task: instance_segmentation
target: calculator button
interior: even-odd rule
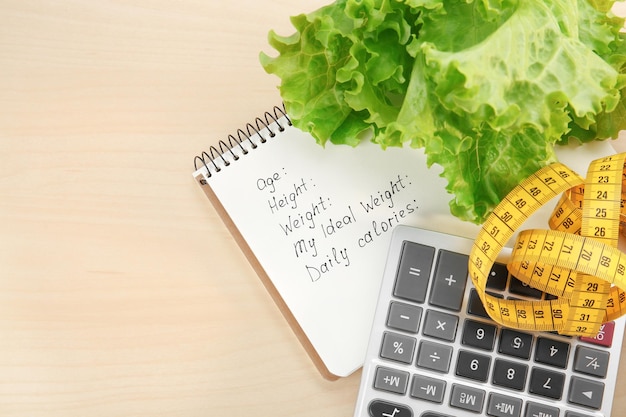
[[[584,346],[577,346],[574,362],[574,370],[583,373],[603,378],[605,377],[608,371],[609,357],[609,352],[602,350],[594,349]]]
[[[569,411],[567,413],[566,411],[565,417],[596,417],[589,414],[582,414],[577,412]]]
[[[541,368],[533,368],[531,372],[529,391],[534,394],[553,399],[560,399],[562,396],[565,379],[565,374],[560,373]]]
[[[489,351],[492,351],[494,345],[496,332],[496,327],[493,325],[469,319],[465,321],[463,328],[462,341],[463,345],[469,346]]]
[[[560,411],[558,408],[542,404],[531,402],[527,402],[526,408],[525,412],[524,417],[559,417]]]
[[[415,398],[416,398],[436,403],[442,403],[446,386],[446,382],[442,380],[415,374],[412,379],[410,395]]]
[[[458,356],[456,370],[456,375],[483,382],[487,380],[489,374],[489,370],[491,359],[489,356],[478,354],[470,351],[460,350]]]
[[[601,346],[607,347],[611,347],[614,333],[615,326],[615,322],[608,322],[601,325],[599,332],[595,337],[580,337],[580,340],[585,342],[590,343]]]
[[[521,399],[496,393],[490,394],[487,410],[487,415],[494,417],[520,417],[523,403]]]
[[[432,247],[405,241],[402,248],[400,264],[398,268],[394,290],[394,296],[421,303],[425,301],[435,251]]]
[[[455,311],[460,311],[464,296],[468,273],[468,264],[469,256],[444,250],[440,250],[435,272],[433,279],[429,302],[432,305]]]
[[[473,287],[470,291],[470,295],[467,309],[469,314],[479,317],[490,319],[490,317],[486,311],[482,303],[476,290]]]
[[[421,341],[418,353],[417,366],[423,368],[445,373],[449,371],[450,362],[453,350],[451,346],[428,341]]]
[[[567,366],[570,345],[567,343],[543,337],[539,337],[537,341],[535,353],[535,361],[537,362],[546,364],[565,369]]]
[[[457,384],[453,384],[450,400],[450,405],[453,407],[462,409],[478,413],[482,411],[485,395],[485,391],[481,390],[475,388]]]
[[[488,319],[492,320],[491,319],[478,295],[476,289],[472,288],[470,292],[469,300],[467,308],[467,313],[471,315]],[[495,293],[487,291],[486,293],[492,296],[499,298],[503,298],[502,294]]]
[[[385,332],[383,338],[380,355],[383,358],[392,360],[408,364],[412,362],[414,352],[416,343],[416,339],[395,333]]]
[[[438,413],[434,412],[426,412],[422,414],[421,413],[420,417],[451,417],[451,416]]]
[[[493,376],[493,384],[521,391],[524,389],[528,371],[528,366],[517,362],[509,361],[500,359],[496,359],[495,362]]]
[[[530,298],[537,299],[541,299],[543,295],[542,291],[532,287],[525,283],[514,277],[512,277],[509,286],[509,290],[512,294],[521,295]]]
[[[373,400],[369,405],[369,412],[370,416],[375,417],[386,417],[390,416],[399,417],[413,417],[413,413],[411,409],[403,405],[380,400]]]
[[[532,345],[532,335],[514,330],[504,328],[501,333],[498,352],[523,359],[529,359]]]
[[[407,389],[409,377],[409,373],[389,368],[381,367],[377,367],[374,382],[374,388],[385,391],[400,394],[405,394]]]
[[[425,323],[424,325],[423,334],[429,336],[448,341],[454,341],[458,323],[458,316],[453,315],[433,310],[428,310],[426,313]]]
[[[571,380],[568,397],[568,402],[596,409],[600,409],[604,392],[605,385],[600,382],[584,378],[574,376]]]
[[[422,315],[422,308],[418,306],[397,302],[391,302],[387,322],[388,327],[412,333],[417,333]]]
[[[506,264],[496,262],[492,267],[486,282],[486,288],[494,290],[502,291],[506,289],[507,282],[508,278],[508,272]]]

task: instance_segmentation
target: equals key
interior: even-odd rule
[[[397,271],[393,294],[396,297],[420,303],[425,301],[432,266],[435,252],[435,248],[428,246],[408,241],[404,241],[402,248],[400,263]]]

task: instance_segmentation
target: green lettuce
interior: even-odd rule
[[[581,143],[617,137],[619,131],[626,129],[626,45],[621,30],[625,20],[610,13],[614,1],[586,0],[338,0],[311,13],[291,17],[296,33],[286,37],[270,32],[269,43],[279,53],[274,57],[261,52],[260,61],[265,70],[281,78],[280,93],[293,124],[312,135],[321,146],[329,143],[356,146],[363,140],[371,140],[383,147],[408,145],[425,150],[428,165],[437,164],[442,167],[448,190],[453,196],[450,205],[451,213],[464,220],[481,223],[505,195],[522,180],[543,166],[556,161],[555,146],[574,140]]]

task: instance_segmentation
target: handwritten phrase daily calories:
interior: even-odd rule
[[[289,182],[287,173],[284,169],[265,178],[259,178],[256,182],[256,188],[267,194],[267,208],[271,214],[280,217],[279,226],[286,239],[291,239],[290,244],[293,249],[292,255],[303,261],[303,265],[311,281],[315,282],[340,266],[347,267],[351,266],[350,251],[347,247],[339,248],[331,244],[328,250],[319,249],[328,246],[325,242],[330,241],[340,233],[356,224],[361,215],[372,215],[377,208],[385,209],[387,213],[382,220],[373,220],[368,230],[359,234],[356,242],[357,248],[364,248],[380,236],[388,232],[404,218],[416,211],[418,207],[415,200],[399,208],[395,198],[410,185],[408,177],[399,175],[388,181],[387,187],[382,191],[376,191],[357,203],[357,213],[352,204],[347,204],[340,209],[333,209],[331,198],[314,194],[314,181],[301,178],[293,182]],[[304,237],[294,236],[303,231],[316,234]]]

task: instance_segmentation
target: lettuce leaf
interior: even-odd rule
[[[328,143],[356,146],[363,140],[372,140],[382,147],[409,145],[426,150],[428,164],[442,165],[448,191],[454,196],[450,202],[451,213],[464,220],[481,223],[505,195],[523,179],[545,165],[556,161],[555,146],[574,140],[582,143],[616,137],[626,126],[626,47],[621,29],[625,21],[611,14],[611,0],[338,0],[314,12],[293,17],[294,34],[285,38],[270,31],[269,43],[279,54],[273,57],[261,52],[260,61],[265,70],[281,78],[280,94],[295,126],[310,133],[323,147]]]

